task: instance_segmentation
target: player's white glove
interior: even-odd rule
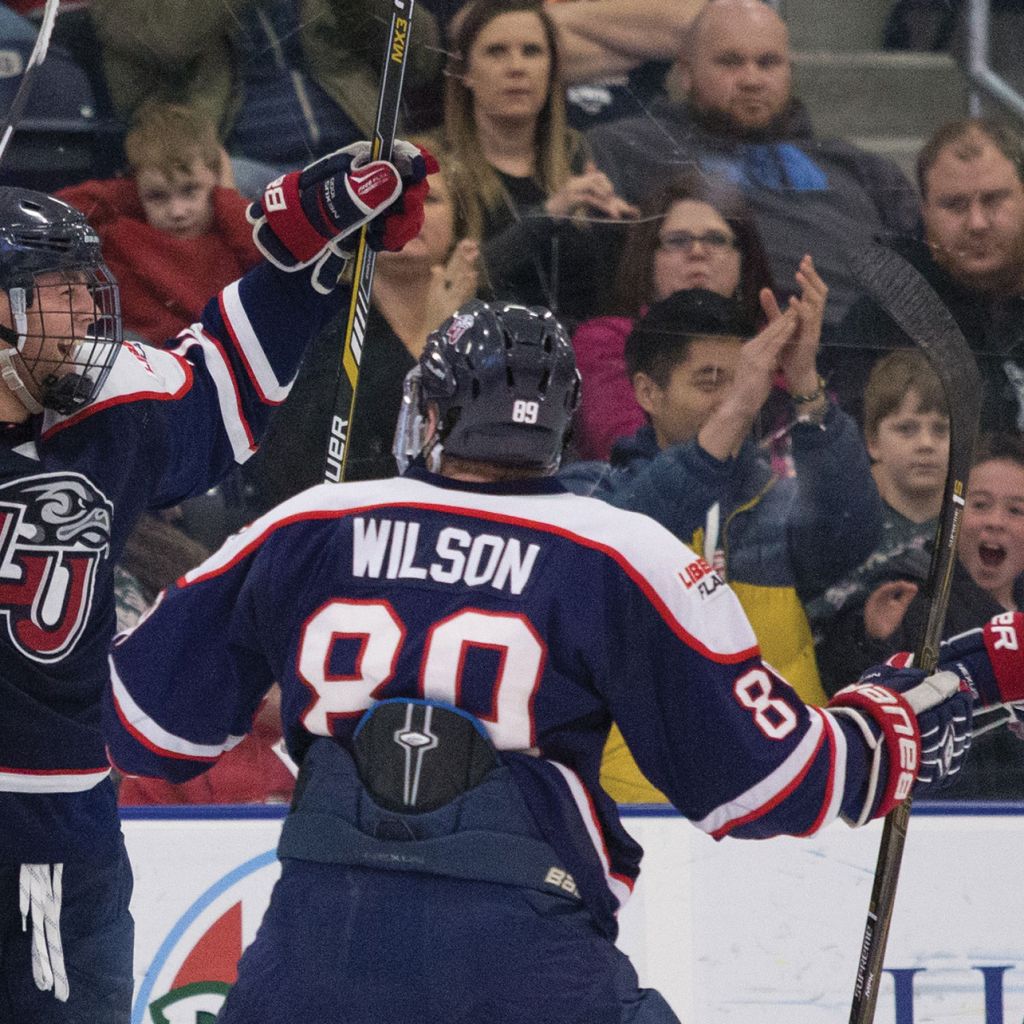
[[[260,199],[247,209],[255,244],[270,262],[288,272],[312,266],[313,287],[325,294],[334,287],[346,260],[351,257],[351,247],[340,244],[365,223],[373,221],[367,235],[368,245],[377,250],[397,251],[418,234],[423,224],[423,203],[429,188],[426,177],[440,168],[430,152],[401,140],[395,140],[391,161],[371,160],[371,143],[359,142],[333,152],[299,171],[284,175],[269,183]]]

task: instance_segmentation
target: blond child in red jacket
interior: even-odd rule
[[[207,299],[260,260],[244,213],[249,201],[229,186],[223,168],[228,166],[212,125],[185,107],[152,101],[142,105],[124,143],[130,171],[129,177],[84,182],[61,190],[57,196],[82,211],[100,237],[105,260],[119,281],[125,328],[158,345],[196,322]]]

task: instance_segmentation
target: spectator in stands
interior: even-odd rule
[[[950,637],[980,626],[995,615],[1024,607],[1024,443],[1014,435],[987,434],[977,446],[969,479],[948,608],[941,635]],[[913,651],[923,633],[929,608],[922,592],[927,573],[927,561],[922,564],[904,564],[899,579],[882,584],[862,604],[848,608],[843,617],[858,628],[845,628],[830,656],[852,673],[873,658],[885,659],[897,651]],[[1024,746],[1001,730],[977,737],[962,778],[943,792],[944,798],[987,799],[1024,799]]]
[[[707,0],[675,0],[671,4],[660,0],[578,0],[549,2],[548,10],[557,31],[563,79],[566,84],[569,123],[582,131],[606,122],[643,113],[648,103],[665,94],[665,83],[679,52],[683,49],[690,23]]]
[[[772,8],[758,0],[711,0],[695,18],[688,44],[680,54],[687,97],[684,102],[656,101],[644,115],[597,128],[588,136],[596,162],[624,198],[635,203],[685,166],[696,165],[706,174],[738,183],[751,206],[777,281],[789,282],[804,253],[811,253],[831,289],[825,324],[835,325],[858,294],[844,253],[883,230],[913,231],[920,217],[914,189],[892,162],[843,141],[815,137],[802,103],[792,95],[790,53],[786,26]]]
[[[969,118],[948,123],[935,133],[918,155],[918,174],[926,241],[906,236],[893,240],[892,247],[922,273],[949,309],[976,356],[983,380],[982,425],[987,431],[1024,432],[1024,152],[1019,132],[994,120]],[[854,305],[823,353],[822,369],[846,406],[855,412],[871,365],[881,351],[911,343],[894,321],[871,300],[864,298]]]
[[[582,380],[582,400],[574,427],[574,449],[579,458],[607,460],[614,440],[634,433],[644,424],[644,412],[636,401],[624,357],[625,341],[647,306],[683,289],[703,288],[738,299],[749,322],[757,322],[761,315],[759,295],[763,288],[772,286],[766,256],[741,196],[734,190],[713,185],[694,172],[673,180],[643,209],[639,220],[630,227],[619,264],[614,305],[620,315],[601,316],[582,323],[572,337]]]
[[[91,0],[64,0],[60,3],[49,46],[64,48],[86,75],[96,107],[95,113],[105,118],[113,113],[110,97],[102,67],[102,54],[88,10]],[[47,0],[6,0],[5,6],[21,15],[38,23],[42,19]]]
[[[914,595],[902,580],[907,573],[924,579],[930,559],[928,547],[934,537],[943,497],[949,453],[949,417],[943,386],[921,352],[910,348],[897,350],[881,358],[872,369],[864,399],[866,441],[874,479],[883,502],[882,536],[879,545],[857,569],[808,604],[807,609],[814,633],[823,687],[830,696],[845,684],[852,668],[848,663],[851,629],[856,643],[863,635],[863,619],[859,612],[873,591],[875,603],[897,605]]]
[[[582,131],[602,123],[641,113],[654,98],[664,95],[677,56],[684,45],[691,21],[707,0],[597,0],[543,0],[557,34],[561,79],[565,85],[567,115],[570,126]],[[427,0],[450,37],[455,35],[465,3],[460,0]]]
[[[584,221],[593,216],[614,220],[634,216],[637,210],[617,196],[606,176],[593,167],[581,136],[567,128],[554,29],[548,12],[537,0],[475,0],[458,18],[445,93],[445,130],[448,144],[460,170],[452,185],[465,209],[463,234],[481,241],[485,286],[494,297],[547,306],[572,323],[594,312],[612,261],[611,243],[597,226]]]
[[[801,602],[858,565],[877,543],[882,509],[856,425],[827,396],[814,365],[827,289],[806,257],[799,272],[800,295],[782,313],[767,290],[761,294],[769,325],[748,342],[752,328],[738,302],[704,289],[679,292],[651,306],[627,341],[626,357],[636,396],[651,422],[614,446],[611,464],[578,463],[563,470],[562,479],[572,490],[601,497],[617,505],[648,514],[704,555],[705,561],[723,573],[745,608],[766,658],[792,683],[805,701],[824,704],[810,630]],[[792,430],[796,478],[776,478],[750,438],[751,424],[771,390],[777,365],[789,380],[798,419]],[[637,772],[617,733],[612,734],[606,753],[603,784],[616,799],[629,801],[656,798]]]
[[[211,553],[209,549],[186,535],[175,525],[178,510],[170,509],[158,514],[147,513],[142,516],[126,544],[121,560],[115,567],[116,622],[118,632],[132,628],[151,605],[163,588],[196,566]]]
[[[415,366],[428,336],[461,305],[475,295],[479,284],[479,245],[474,239],[455,239],[455,203],[444,172],[432,176],[422,232],[401,253],[380,255],[377,259],[366,345],[360,371],[360,395],[353,429],[347,479],[369,479],[393,476],[396,471],[392,447],[406,373]],[[438,158],[443,168],[451,165],[442,152]]]
[[[144,99],[155,96],[187,105],[212,120],[234,161],[238,188],[252,198],[281,170],[299,169],[313,158],[372,135],[378,92],[378,77],[392,5],[384,0],[242,0],[231,3],[196,3],[191,0],[92,0],[90,11],[103,47],[106,73],[114,103],[124,118],[129,118]],[[438,28],[429,10],[417,8],[410,32],[406,87],[409,92],[438,75],[441,63]]]
[[[224,159],[211,124],[183,106],[149,102],[139,108],[137,120],[126,136],[125,148],[131,174],[125,178],[89,181],[60,190],[56,195],[82,211],[100,236],[104,257],[119,281],[125,328],[147,341],[161,342],[196,322],[211,291],[224,287],[260,260],[245,214],[246,200],[233,189],[221,187]]]

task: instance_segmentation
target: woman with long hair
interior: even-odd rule
[[[445,89],[445,135],[458,169],[452,186],[464,208],[463,234],[481,241],[484,283],[494,297],[547,306],[569,322],[593,313],[600,293],[606,241],[587,219],[618,220],[636,215],[635,209],[616,195],[608,178],[594,167],[582,136],[567,127],[555,28],[538,0],[477,0],[462,10],[456,19]]]
[[[616,438],[633,434],[644,422],[644,413],[637,404],[624,362],[625,341],[647,306],[681,290],[702,288],[739,300],[750,322],[757,323],[763,319],[759,297],[761,289],[773,287],[765,251],[742,198],[731,190],[707,181],[695,172],[680,176],[654,196],[631,227],[621,254],[615,290],[614,315],[596,317],[578,326],[572,340],[583,379],[582,400],[575,428],[575,452],[580,458],[606,460]]]

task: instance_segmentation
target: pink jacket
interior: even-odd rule
[[[624,345],[636,322],[628,317],[607,316],[592,319],[580,324],[573,336],[572,341],[582,379],[582,401],[575,420],[574,445],[579,457],[586,460],[608,460],[613,442],[620,437],[634,434],[645,422],[645,415],[635,400],[632,385],[627,375],[624,358]]]

